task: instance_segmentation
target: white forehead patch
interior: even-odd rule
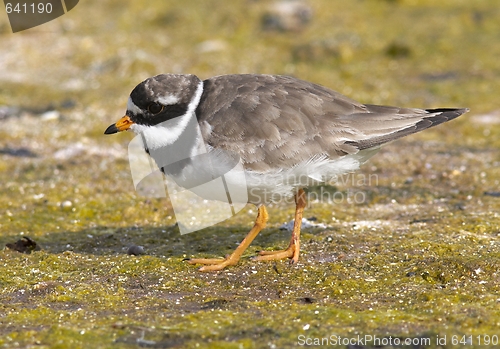
[[[176,104],[181,100],[177,97],[172,95],[167,95],[169,96],[162,96],[157,98],[157,102],[161,104],[166,106],[168,105],[172,105]]]
[[[137,114],[142,114],[143,112],[139,107],[135,105],[131,98],[129,96],[127,103],[127,110],[130,111],[134,114],[139,115]]]

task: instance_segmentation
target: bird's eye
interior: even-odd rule
[[[153,114],[157,114],[161,112],[163,110],[164,106],[158,103],[154,102],[155,103],[151,103],[148,107],[148,111],[152,113]]]

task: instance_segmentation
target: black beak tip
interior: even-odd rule
[[[120,131],[119,130],[116,126],[117,125],[113,124],[111,125],[105,130],[104,134],[114,134]]]

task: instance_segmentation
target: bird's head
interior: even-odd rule
[[[127,103],[127,110],[124,116],[105,130],[104,134],[112,134],[130,129],[138,134],[146,128],[153,127],[167,121],[194,111],[199,101],[199,86],[201,82],[199,78],[194,75],[168,74],[162,74],[146,79],[135,87],[131,93]]]

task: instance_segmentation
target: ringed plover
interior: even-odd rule
[[[248,202],[257,205],[258,211],[254,226],[233,253],[224,259],[189,259],[190,264],[204,264],[200,271],[216,271],[235,264],[252,241],[266,225],[268,215],[265,205],[277,198],[294,197],[296,205],[294,227],[288,248],[280,251],[261,251],[255,260],[262,261],[290,258],[292,263],[298,263],[300,248],[300,230],[306,199],[304,188],[329,181],[336,176],[358,169],[383,144],[451,120],[468,111],[464,108],[420,109],[362,104],[328,88],[288,76],[245,74],[216,76],[202,81],[196,75],[162,74],[146,79],[134,88],[129,97],[125,116],[107,128],[104,134],[112,134],[129,129],[143,137],[149,153],[167,175],[180,177],[178,173],[189,167],[187,162],[170,170],[164,167],[159,150],[167,148],[184,136],[183,149],[186,158],[204,143],[207,153],[214,154],[220,152],[236,155],[243,167],[248,195]],[[185,135],[189,122],[199,125],[199,134]],[[164,127],[166,121],[172,121],[168,127]]]

